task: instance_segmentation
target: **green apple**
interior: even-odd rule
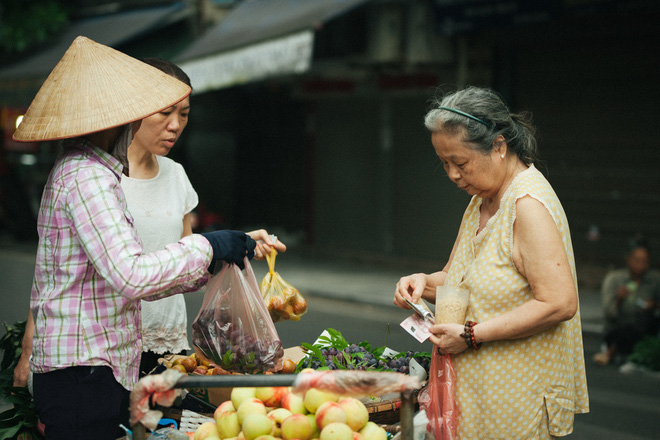
[[[285,419],[292,415],[290,411],[284,408],[276,408],[268,413],[267,415],[273,422],[273,430],[272,435],[276,437],[281,437],[281,425]]]
[[[271,434],[273,427],[273,422],[265,414],[251,413],[246,415],[241,426],[242,426],[242,432],[246,440],[253,440],[261,436]]]
[[[370,420],[359,432],[364,439],[375,440],[387,440],[387,432],[382,428],[375,423]]]
[[[243,401],[240,405],[237,410],[238,421],[243,427],[245,417],[250,414],[258,414],[266,416],[267,410],[263,402],[255,397],[253,397]]]
[[[313,430],[312,425],[307,416],[303,414],[293,414],[285,419],[282,424],[281,429],[282,438],[285,440],[291,440],[295,439],[300,440],[310,440]]]
[[[208,421],[201,424],[197,427],[193,436],[193,440],[205,440],[209,437],[213,435],[218,436],[217,426],[215,422]]]
[[[346,423],[352,430],[357,432],[365,426],[369,420],[369,414],[365,405],[358,399],[351,397],[347,397],[339,400],[338,404],[346,411],[347,419]]]
[[[223,439],[235,437],[238,435],[241,430],[241,426],[239,422],[237,412],[235,411],[225,411],[220,414],[215,418],[217,427],[217,431]]]
[[[307,413],[306,416],[310,422],[312,426],[312,434],[309,439],[318,439],[320,435],[320,430],[316,424],[316,414],[311,414]]]
[[[241,403],[245,400],[250,398],[254,398],[256,393],[256,387],[237,387],[232,389],[231,394],[231,400],[233,407],[237,410]]]
[[[324,427],[321,431],[320,435],[319,440],[354,440],[354,432],[349,426],[344,423],[335,422],[337,423],[331,423]],[[369,440],[373,440],[367,436]]]
[[[305,394],[303,400],[304,405],[310,413],[315,413],[320,406],[324,403],[328,401],[338,402],[339,396],[331,392],[314,388],[310,388]]]

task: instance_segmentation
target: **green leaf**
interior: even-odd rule
[[[0,440],[4,440],[13,438],[18,432],[22,427],[22,423],[20,423],[16,425],[11,427],[5,428],[0,429]]]

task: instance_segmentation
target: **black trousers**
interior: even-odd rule
[[[67,368],[46,373],[34,374],[33,380],[35,405],[40,419],[45,426],[46,440],[115,440],[125,435],[119,424],[128,427],[130,392],[117,382],[110,367],[94,367],[83,366]]]

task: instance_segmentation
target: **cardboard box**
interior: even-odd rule
[[[230,387],[222,388],[215,387],[213,388],[192,388],[187,391],[194,396],[205,402],[217,407],[223,402],[231,399],[231,390],[234,389]]]

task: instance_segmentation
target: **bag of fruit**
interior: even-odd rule
[[[246,257],[244,272],[234,264],[223,263],[206,286],[202,305],[192,325],[192,334],[193,344],[202,351],[203,355],[227,371],[243,373],[278,371],[282,366],[283,349],[275,327],[260,293],[252,267]]]
[[[277,252],[273,249],[267,256],[267,261],[269,268],[269,273],[265,275],[260,285],[260,289],[268,309],[273,322],[284,320],[298,321],[307,310],[307,303],[299,291],[281,277],[274,269]]]

